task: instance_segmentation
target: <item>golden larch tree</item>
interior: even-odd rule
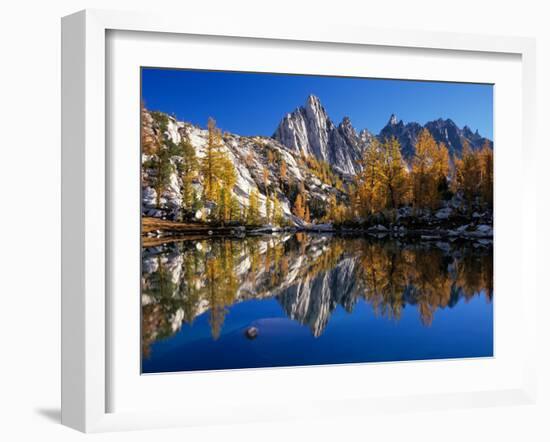
[[[438,185],[439,176],[438,169],[442,169],[441,159],[442,161],[445,154],[441,154],[437,144],[428,129],[423,129],[420,133],[415,148],[415,153],[412,163],[411,183],[412,197],[412,203],[415,208],[435,208],[439,202]]]
[[[287,177],[287,164],[285,160],[283,159],[281,160],[280,169],[280,177],[283,182],[286,181]]]
[[[381,195],[380,169],[382,164],[381,147],[381,143],[375,138],[366,148],[363,156],[362,163],[363,169],[356,183],[356,194],[359,216],[367,216],[382,209],[383,205],[383,200]]]
[[[268,150],[268,154],[267,155],[268,159],[268,163],[271,165],[273,163],[274,159],[274,154],[272,150],[270,150],[272,149]]]
[[[215,120],[209,117],[208,124],[208,137],[204,156],[201,160],[201,171],[204,181],[204,194],[207,200],[216,201],[219,189],[219,178],[222,172],[222,154],[221,150],[222,144],[220,131],[216,126]]]
[[[462,154],[461,158],[455,158],[455,190],[462,193],[467,203],[471,205],[474,201],[479,191],[481,172],[478,157],[467,141],[463,141]]]
[[[298,218],[303,219],[304,219],[305,215],[305,206],[304,199],[301,193],[297,193],[299,194],[297,195],[294,203],[293,212]]]
[[[283,222],[283,214],[281,204],[276,194],[273,197],[273,222],[276,224],[281,225]]]
[[[266,198],[265,207],[266,217],[266,221],[269,225],[272,221],[273,215],[272,211],[273,207],[273,204],[271,199],[269,195],[267,195]]]
[[[384,194],[385,208],[397,209],[402,204],[407,202],[409,189],[408,176],[408,172],[402,158],[400,145],[398,141],[395,137],[391,137],[383,142],[380,147],[380,164],[378,168],[377,179],[379,182],[380,191]]]
[[[231,200],[232,192],[237,180],[237,175],[232,161],[223,148],[223,144],[220,130],[217,128],[214,120],[211,117],[208,122],[208,137],[204,155],[200,162],[200,170],[203,180],[204,192],[205,200],[214,201],[218,204],[218,221],[228,221],[230,216],[231,208]]]
[[[450,166],[450,162],[448,149],[444,143],[439,143],[437,148],[436,155],[434,162],[434,171],[436,176],[439,182],[440,186],[444,183],[446,184],[449,174]]]
[[[262,171],[262,175],[264,187],[267,191],[267,189],[269,185],[269,169],[268,171],[267,167],[264,167]]]
[[[480,166],[480,193],[484,202],[490,206],[493,204],[493,151],[490,146],[488,141],[486,141],[478,155],[479,157],[478,161]]]
[[[253,225],[257,225],[259,222],[260,213],[259,212],[259,193],[255,188],[251,193],[249,197],[249,204],[247,212],[246,217],[247,224]]]

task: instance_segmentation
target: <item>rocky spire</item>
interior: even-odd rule
[[[332,121],[316,95],[308,95],[305,105],[284,116],[273,136],[278,141],[290,148],[308,156],[313,156],[320,160],[328,162],[337,170],[345,174],[355,174],[358,170],[357,158],[361,157],[362,142],[352,125],[349,118],[345,117],[337,128]]]

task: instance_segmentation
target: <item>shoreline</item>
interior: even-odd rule
[[[266,225],[250,227],[246,226],[212,226],[146,218],[142,218],[141,231],[141,237],[142,247],[154,247],[162,244],[181,241],[201,240],[211,238],[238,238],[289,233],[328,234],[332,235],[368,237],[381,240],[396,240],[429,242],[446,241],[461,241],[476,242],[486,245],[493,242],[493,224],[478,224],[472,223],[459,226],[435,226],[431,228],[406,228],[402,225],[394,224],[387,227],[381,224],[368,227],[335,227],[331,225],[318,225],[283,227]]]

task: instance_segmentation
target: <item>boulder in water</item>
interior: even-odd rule
[[[254,339],[258,336],[259,332],[258,328],[253,326],[249,327],[245,330],[245,336],[249,339],[253,340]]]

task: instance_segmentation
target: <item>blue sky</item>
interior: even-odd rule
[[[308,95],[313,94],[319,97],[330,118],[338,125],[344,116],[349,116],[355,128],[359,130],[366,128],[377,135],[393,113],[405,122],[415,121],[421,124],[439,118],[451,118],[460,128],[467,124],[474,132],[477,128],[481,135],[493,139],[493,89],[492,85],[415,81],[252,73],[143,68],[142,73],[142,97],[147,108],[173,114],[178,118],[205,127],[209,116],[216,119],[218,125],[222,130],[244,135],[260,135],[271,136],[285,114],[304,104]]]

